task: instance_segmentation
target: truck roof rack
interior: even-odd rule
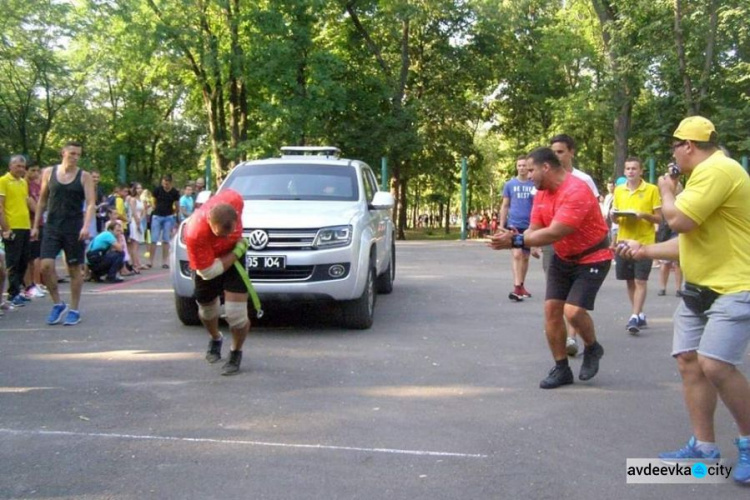
[[[285,146],[280,148],[284,156],[297,156],[316,155],[333,156],[338,158],[340,156],[341,152],[339,148],[331,146]]]

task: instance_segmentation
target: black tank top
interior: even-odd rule
[[[80,232],[83,222],[83,210],[85,199],[85,193],[81,179],[83,171],[79,168],[75,178],[69,184],[62,184],[57,179],[57,172],[59,165],[54,167],[51,173],[49,185],[49,195],[47,207],[48,213],[46,227],[54,227],[61,231]]]

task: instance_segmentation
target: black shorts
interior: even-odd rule
[[[79,265],[84,263],[85,243],[79,240],[80,233],[69,231],[63,232],[52,226],[46,225],[41,243],[40,256],[43,259],[55,259],[62,249],[65,253],[66,261],[68,265]]]
[[[210,280],[205,280],[195,273],[194,277],[195,289],[194,295],[197,302],[203,304],[211,303],[225,291],[237,293],[247,293],[248,290],[242,278],[233,264],[229,269],[219,276]],[[243,258],[240,262],[244,267],[245,263]]]
[[[653,262],[651,259],[639,260],[625,259],[618,255],[616,255],[616,278],[619,280],[639,280],[648,281]]]
[[[593,311],[597,293],[606,277],[611,265],[611,260],[588,264],[581,264],[564,261],[555,254],[551,260],[547,275],[546,300],[562,300],[570,304]]]
[[[43,238],[43,226],[38,227],[38,236],[36,240],[30,241],[29,252],[29,262],[30,262],[40,257],[41,253],[41,242]]]

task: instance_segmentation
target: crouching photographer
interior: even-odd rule
[[[123,245],[118,241],[123,233],[122,223],[111,221],[105,225],[105,231],[97,235],[92,241],[86,254],[86,260],[90,273],[90,279],[96,281],[100,281],[102,275],[106,275],[106,281],[113,283],[123,282],[123,280],[118,274],[124,263],[125,255]]]

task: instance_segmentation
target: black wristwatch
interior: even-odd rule
[[[516,234],[512,236],[512,247],[515,248],[523,248],[525,247],[523,234]]]

